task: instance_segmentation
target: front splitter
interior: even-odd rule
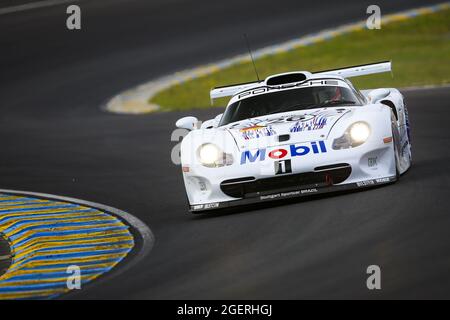
[[[296,189],[278,190],[253,197],[234,200],[223,202],[215,202],[203,204],[193,205],[190,206],[190,212],[195,213],[207,212],[216,210],[261,203],[270,202],[294,198],[304,197],[321,194],[337,192],[343,191],[363,189],[395,182],[397,180],[396,176],[395,176],[366,180],[354,183],[342,184],[323,187],[315,187]]]

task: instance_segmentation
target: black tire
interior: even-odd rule
[[[392,129],[392,133],[394,150],[394,155],[396,174],[396,180],[399,180],[401,175],[399,169],[398,163],[399,155],[397,147],[397,138],[398,140],[394,126]]]

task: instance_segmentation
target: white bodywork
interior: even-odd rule
[[[215,89],[211,90],[211,99],[231,95],[229,106],[237,101],[276,91],[285,91],[317,86],[336,86],[352,90],[363,102],[361,106],[343,105],[285,112],[255,117],[219,126],[221,115],[207,121],[199,129],[195,128],[195,117],[184,118],[177,121],[177,126],[192,129],[181,144],[181,158],[184,182],[191,211],[203,211],[250,203],[294,197],[318,193],[365,187],[393,182],[410,167],[411,159],[407,112],[400,92],[395,88],[357,91],[345,77],[390,71],[390,62],[381,63],[316,73],[296,72],[305,76],[305,80],[268,87],[267,82],[281,75],[270,76],[264,81]],[[370,129],[370,135],[361,145],[339,149],[340,140],[354,123],[366,123]],[[221,151],[222,165],[205,166],[199,159],[199,147],[212,143]]]

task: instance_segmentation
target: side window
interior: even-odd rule
[[[361,102],[365,103],[367,102],[365,97],[360,91],[356,89],[353,85],[348,79],[344,79],[345,81],[349,86],[353,92],[361,101]]]

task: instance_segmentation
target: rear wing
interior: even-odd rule
[[[257,81],[255,82],[251,82],[245,83],[226,86],[213,88],[210,92],[210,96],[211,100],[224,97],[231,96],[235,95],[236,93],[244,91],[259,84],[263,84],[265,82],[263,81]]]
[[[384,61],[375,63],[353,66],[337,69],[327,70],[315,72],[312,75],[337,76],[348,78],[353,77],[387,72],[391,72],[391,61]],[[210,92],[211,102],[215,99],[225,97],[232,96],[238,93],[259,85],[265,85],[266,80],[262,81],[258,81],[213,88]],[[270,76],[271,79],[275,76]]]
[[[337,75],[346,78],[367,75],[374,74],[378,73],[391,72],[391,61],[385,61],[383,62],[373,63],[369,64],[353,66],[332,70],[319,71],[312,74],[316,75]]]

